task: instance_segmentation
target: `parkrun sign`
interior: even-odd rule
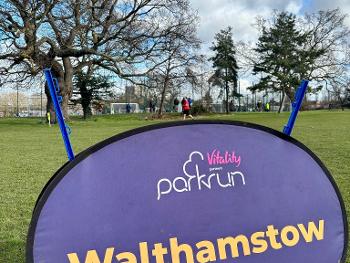
[[[209,262],[266,263],[334,263],[345,262],[348,233],[344,205],[337,187],[329,172],[317,157],[306,147],[294,139],[277,131],[257,125],[238,122],[218,121],[190,121],[160,124],[136,129],[110,138],[80,153],[76,158],[59,169],[42,191],[35,208],[28,235],[26,257],[26,263],[204,263]]]

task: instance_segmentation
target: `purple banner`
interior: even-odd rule
[[[260,262],[279,263],[283,262],[298,263],[312,262],[323,263],[345,262],[345,249],[347,241],[347,225],[343,204],[335,183],[326,169],[314,154],[299,142],[274,130],[251,124],[232,122],[181,122],[146,127],[115,136],[83,152],[59,171],[44,190],[35,209],[29,232],[27,248],[27,263],[69,263],[156,262],[226,262],[255,263]]]

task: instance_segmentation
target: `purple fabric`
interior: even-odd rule
[[[80,256],[80,262],[85,262],[86,251],[96,249],[102,259],[106,248],[115,246],[115,253],[130,251],[138,255],[138,243],[146,241],[151,245],[162,242],[164,246],[168,246],[169,237],[177,237],[179,242],[192,245],[203,240],[209,240],[214,243],[217,238],[243,234],[249,236],[256,231],[265,231],[268,224],[280,229],[288,225],[306,224],[310,221],[325,220],[325,240],[308,243],[303,241],[290,248],[285,246],[279,250],[268,248],[266,252],[217,262],[236,262],[255,263],[260,262],[279,263],[283,262],[298,263],[312,262],[323,263],[337,263],[343,253],[344,239],[343,219],[340,203],[333,187],[323,170],[305,151],[291,143],[264,131],[244,127],[219,124],[199,124],[164,128],[134,135],[111,144],[94,153],[75,166],[60,182],[50,195],[41,212],[35,232],[33,251],[35,263],[43,262],[58,263],[69,262],[66,254],[75,252]],[[194,172],[196,163],[201,173],[208,174],[210,168],[221,167],[220,176],[232,171],[239,171],[244,174],[245,186],[237,175],[234,187],[223,188],[213,184],[212,188],[199,190],[193,181],[192,190],[180,193],[173,191],[158,198],[157,184],[163,177],[173,181],[176,177],[184,177],[183,166],[193,151],[203,153],[204,161],[196,154],[186,168],[188,172]],[[215,149],[223,153],[234,152],[237,162],[220,165],[209,165],[207,153],[211,154]],[[168,256],[164,262],[171,262]],[[242,158],[238,167],[238,157]],[[155,258],[151,256],[151,262],[155,262]],[[117,262],[114,255],[113,262]]]

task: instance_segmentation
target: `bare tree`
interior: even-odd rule
[[[188,0],[126,0],[122,1],[112,0],[6,0],[0,2],[0,32],[3,36],[1,43],[0,61],[6,63],[0,70],[3,82],[7,80],[14,81],[25,80],[40,73],[44,67],[51,67],[54,76],[58,78],[63,98],[62,104],[64,115],[68,117],[67,107],[68,101],[72,94],[72,80],[74,74],[90,64],[109,70],[122,78],[130,78],[143,76],[168,60],[160,60],[159,56],[169,35],[175,35],[180,34],[178,29],[188,22],[180,20],[184,17],[178,15],[180,10],[189,9]]]
[[[311,80],[320,81],[327,80],[332,81],[341,76],[345,66],[350,63],[349,56],[346,55],[350,37],[350,31],[344,22],[347,16],[347,15],[341,13],[340,9],[333,10],[321,11],[317,13],[311,14],[307,14],[301,22],[300,26],[301,26],[304,33],[304,45],[302,49],[302,60],[300,61],[300,65],[304,73],[301,77]]]
[[[329,107],[330,108],[335,108],[340,107],[343,111],[346,107],[350,108],[350,79],[349,72],[345,71],[344,74],[343,74],[336,79],[332,79],[330,82],[330,87],[327,87],[327,90],[337,102],[335,106],[331,101]]]
[[[158,113],[159,118],[162,114],[164,103],[167,93],[172,88],[181,86],[186,82],[193,83],[194,76],[190,67],[200,60],[200,58],[196,52],[199,47],[200,43],[196,35],[198,18],[196,14],[192,12],[189,7],[178,10],[178,14],[181,18],[182,24],[177,27],[177,31],[167,35],[165,40],[162,45],[161,54],[156,60],[152,61],[156,66],[153,71],[152,77],[157,84],[160,85],[160,103]]]

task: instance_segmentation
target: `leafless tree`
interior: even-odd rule
[[[330,105],[329,106],[330,109],[334,107],[336,108],[339,107],[343,110],[347,107],[350,108],[350,77],[348,72],[344,72],[344,74],[336,79],[332,79],[327,87],[326,87],[329,94],[330,95],[334,98],[335,98],[336,103],[334,105],[334,101],[329,101]]]
[[[347,49],[350,42],[350,30],[344,23],[347,15],[341,13],[340,9],[336,9],[334,10],[320,11],[317,13],[311,14],[307,14],[301,22],[300,25],[305,37],[305,40],[303,48],[303,58],[300,64],[304,69],[305,75],[301,77],[304,78],[316,81],[324,81],[322,80],[334,81],[341,75],[344,70],[344,67],[350,63],[349,56],[347,56]]]
[[[62,104],[64,115],[68,118],[67,105],[72,93],[72,79],[74,74],[87,66],[92,64],[110,71],[122,78],[129,78],[133,80],[150,72],[167,61],[167,58],[161,59],[165,44],[171,36],[180,37],[183,31],[179,30],[190,21],[183,21],[183,16],[179,15],[180,11],[189,10],[188,0],[46,0],[5,0],[0,2],[0,34],[2,34],[0,57],[1,66],[0,71],[2,82],[11,81],[24,81],[40,73],[43,68],[51,67],[53,74],[59,81],[63,98]]]
[[[178,13],[181,17],[182,25],[177,28],[177,32],[168,35],[162,45],[161,54],[156,60],[151,62],[159,66],[154,68],[152,76],[154,80],[160,87],[160,101],[158,114],[159,118],[162,114],[165,99],[167,94],[170,90],[170,88],[178,87],[182,86],[185,82],[193,83],[194,77],[194,71],[190,69],[195,63],[200,61],[200,58],[197,54],[200,42],[196,36],[198,17],[187,9],[184,9]]]

